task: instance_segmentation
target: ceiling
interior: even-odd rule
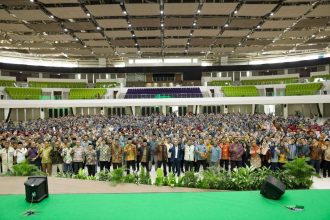
[[[315,1],[307,0],[247,0],[243,1],[225,0],[207,0],[202,2],[190,0],[179,1],[173,0],[133,0],[120,3],[121,0],[0,0],[0,51],[12,52],[47,57],[63,57],[77,59],[89,59],[123,57],[123,58],[187,56],[192,57],[215,57],[248,58],[260,56],[318,52],[328,50],[330,42],[330,1],[326,0]]]

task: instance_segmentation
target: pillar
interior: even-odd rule
[[[162,106],[161,107],[161,113],[164,115],[166,115],[166,106],[164,105]]]
[[[224,105],[224,113],[227,114],[228,112],[228,106],[226,105]]]
[[[40,119],[45,119],[45,109],[44,108],[40,108]]]
[[[136,107],[138,106],[132,106],[132,112],[133,116],[136,116]]]
[[[318,108],[319,106],[320,113],[322,116],[323,118],[324,116],[324,104],[322,103],[318,103]]]
[[[24,122],[28,121],[26,120],[27,118],[27,110],[28,109],[24,108]]]
[[[76,107],[72,107],[72,114],[75,115],[76,115]]]
[[[283,116],[286,120],[288,117],[288,104],[283,104]]]
[[[255,106],[257,105],[253,104],[252,105],[252,109],[251,113],[254,114],[255,112]]]

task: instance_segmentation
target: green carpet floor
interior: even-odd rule
[[[234,220],[238,219],[265,220],[287,220],[291,219],[304,220],[330,220],[330,190],[297,190],[295,191],[287,191],[279,201],[274,201],[263,198],[258,191],[240,192],[216,192],[194,193],[155,193],[133,194],[69,194],[51,195],[46,199],[40,203],[33,206],[38,212],[35,216],[24,217],[23,212],[30,206],[25,200],[24,195],[8,195],[0,196],[0,220],[30,219],[51,220],[64,220],[68,219],[72,220],[87,219],[99,220],[103,219],[112,220],[118,220],[122,219],[129,220],[133,219],[150,220],[171,220],[175,219],[186,220]],[[305,206],[305,210],[300,212],[291,211],[280,205],[301,205]]]

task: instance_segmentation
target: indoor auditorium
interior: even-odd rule
[[[292,220],[330,220],[330,0],[0,0],[0,220],[32,219],[49,220],[141,219],[146,220],[216,220],[220,219],[241,220]]]

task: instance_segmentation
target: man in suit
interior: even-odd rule
[[[127,144],[124,149],[125,154],[126,158],[127,166],[127,174],[131,173],[130,172],[130,171],[131,166],[134,172],[135,170],[135,163],[137,156],[137,150],[136,145],[132,144],[132,142],[131,138],[129,138]]]
[[[146,139],[144,139],[141,147],[138,149],[141,160],[141,166],[145,168],[147,171],[148,173],[149,171],[149,163],[151,154],[150,153],[150,145],[149,147]]]
[[[173,172],[176,172],[178,177],[179,175],[180,177],[181,166],[182,152],[183,154],[181,146],[179,145],[177,140],[174,140],[173,146],[169,149],[169,151],[171,154],[171,161]]]
[[[165,139],[163,138],[162,137],[159,146],[158,144],[157,151],[157,167],[160,168],[163,164],[163,168],[164,176],[167,176],[167,170],[166,166],[168,157],[167,148],[165,144]]]

